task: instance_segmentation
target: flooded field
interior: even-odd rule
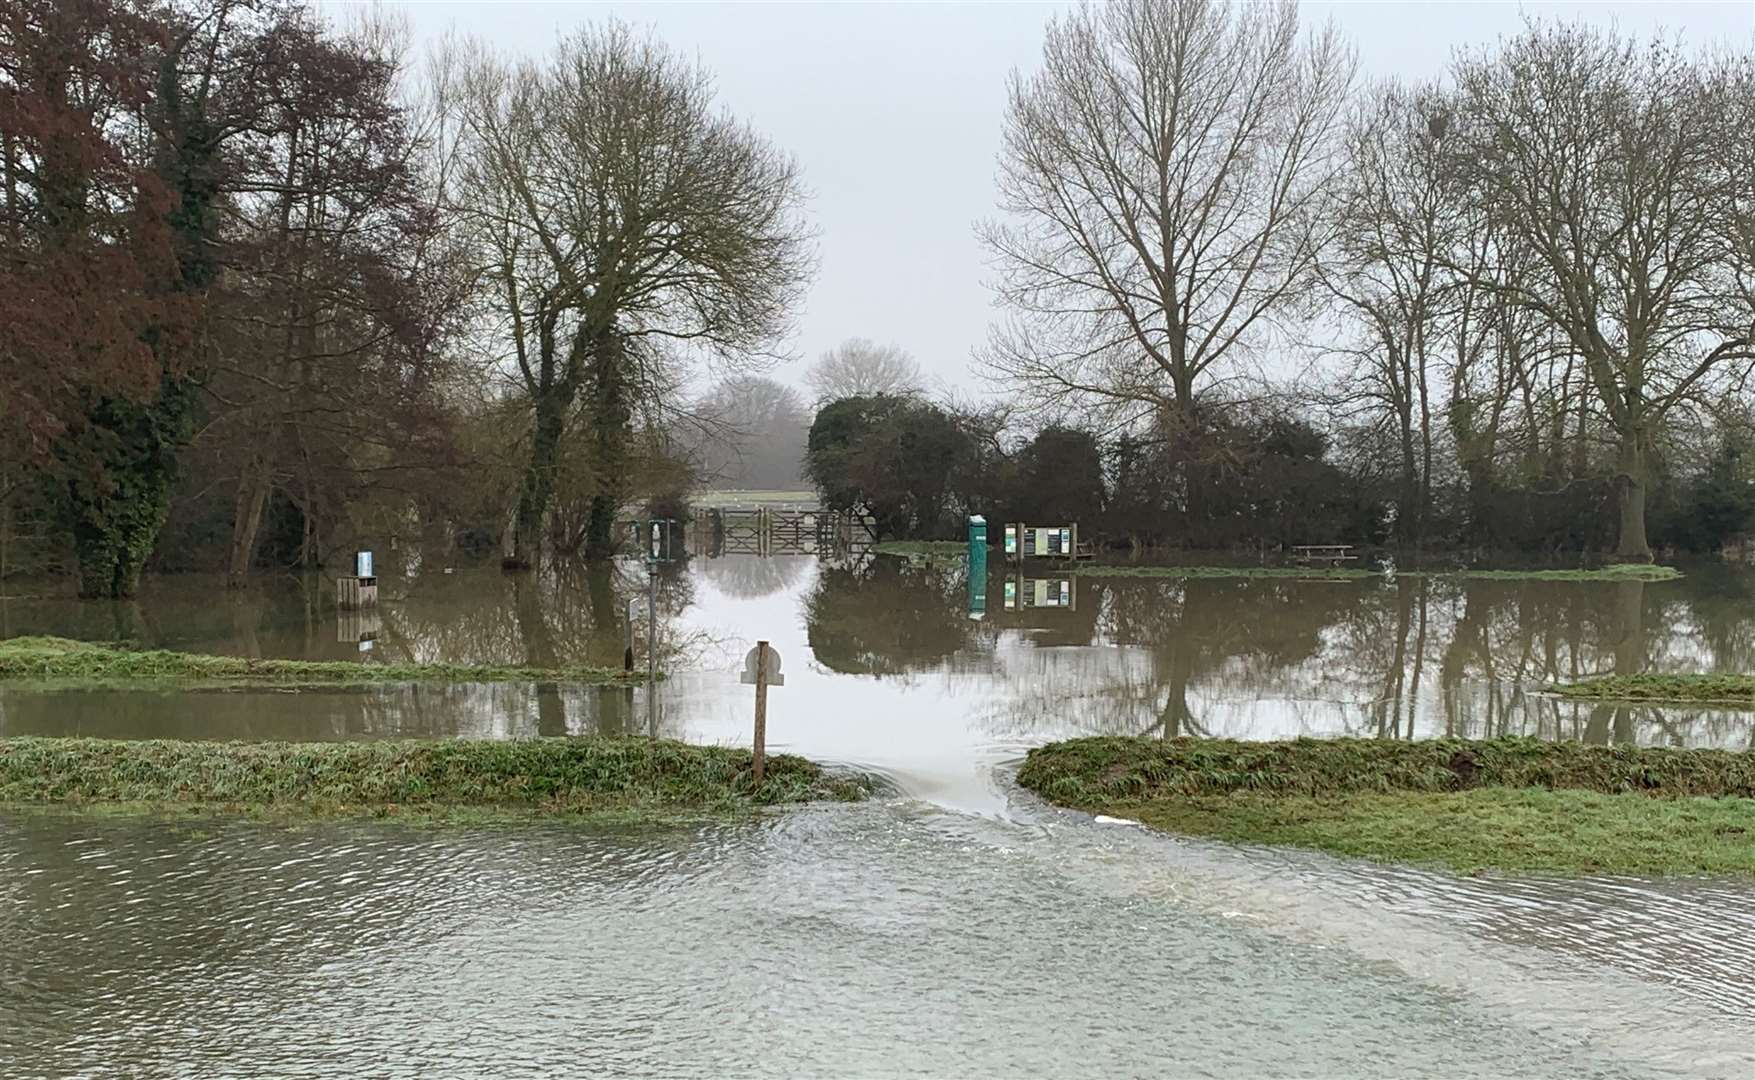
[[[1539,693],[1544,684],[1603,672],[1755,670],[1755,575],[1704,566],[1679,581],[1615,583],[1414,578],[1356,581],[1006,577],[997,565],[975,598],[957,562],[926,566],[883,557],[852,568],[805,557],[733,556],[666,568],[657,590],[662,664],[673,673],[649,706],[644,690],[518,685],[394,686],[300,694],[271,689],[193,695],[107,688],[41,691],[0,687],[0,734],[319,739],[402,736],[511,737],[561,733],[649,731],[697,741],[732,742],[748,739],[750,692],[737,681],[744,652],[760,637],[781,651],[788,683],[775,693],[770,738],[790,750],[886,772],[912,793],[978,809],[997,808],[991,767],[1051,738],[1090,733],[1199,734],[1252,739],[1344,734],[1394,738],[1520,734],[1608,742],[1747,748],[1755,736],[1755,714],[1709,708],[1564,702]],[[620,662],[631,601],[636,640],[644,646],[645,572],[635,566],[518,578],[483,569],[390,576],[377,614],[338,614],[324,581],[285,579],[236,599],[202,578],[161,578],[133,605],[84,604],[58,596],[0,603],[0,634],[45,633],[250,656],[476,663]]]
[[[1659,584],[1418,580],[1344,581],[991,578],[972,591],[958,566],[729,556],[666,569],[657,603],[667,680],[656,691],[526,685],[397,686],[313,693],[0,688],[0,733],[313,739],[627,731],[730,744],[748,739],[751,691],[737,680],[744,650],[763,637],[781,652],[786,682],[769,696],[772,743],[888,776],[895,792],[869,805],[816,808],[759,822],[639,829],[431,830],[361,823],[288,827],[31,814],[0,818],[0,1075],[403,1075],[548,1073],[662,1075],[1750,1076],[1755,1065],[1755,890],[1738,883],[1468,879],[1152,835],[1045,808],[1010,784],[1011,763],[1030,745],[1078,733],[1198,733],[1231,737],[1500,735],[1748,748],[1755,729],[1746,712],[1564,703],[1538,693],[1547,681],[1609,671],[1755,669],[1755,579],[1711,567]],[[338,616],[324,584],[286,579],[235,600],[201,579],[160,579],[133,605],[90,605],[55,596],[0,601],[0,634],[49,633],[247,655],[328,658],[370,658],[472,662],[620,661],[629,601],[643,639],[643,570],[516,579],[485,570],[390,574],[377,617]]]

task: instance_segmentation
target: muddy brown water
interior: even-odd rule
[[[991,574],[978,612],[958,566],[727,557],[667,569],[660,581],[660,648],[674,676],[654,693],[530,684],[383,687],[315,692],[0,688],[0,733],[303,739],[643,732],[727,744],[747,740],[751,705],[736,672],[757,636],[779,649],[787,683],[770,694],[769,738],[782,748],[886,775],[895,793],[865,806],[815,808],[754,822],[651,828],[420,829],[384,824],[268,825],[17,814],[0,817],[0,1075],[674,1075],[1755,1076],[1755,887],[1722,881],[1474,879],[1152,835],[1042,806],[1009,782],[1026,747],[1079,733],[1538,737],[1747,748],[1755,729],[1747,712],[1564,703],[1538,693],[1547,681],[1609,671],[1755,670],[1755,578],[1710,566],[1670,583],[1088,579]],[[285,579],[233,599],[202,578],[157,579],[134,605],[87,605],[56,595],[0,600],[0,634],[45,633],[257,656],[482,662],[620,661],[627,600],[643,619],[645,576],[637,567],[505,579],[496,571],[402,572],[392,564],[377,617],[339,616],[323,583]]]

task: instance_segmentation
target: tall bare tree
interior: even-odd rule
[[[1452,196],[1440,147],[1448,130],[1450,105],[1436,86],[1414,87],[1391,81],[1375,87],[1354,114],[1347,140],[1346,168],[1336,209],[1339,257],[1323,262],[1320,278],[1358,330],[1358,344],[1344,350],[1350,358],[1339,403],[1348,413],[1363,414],[1369,424],[1390,427],[1398,459],[1397,533],[1403,541],[1421,538],[1430,504],[1435,448],[1433,419],[1438,397],[1436,362],[1444,351],[1443,334],[1455,324],[1455,280],[1445,265],[1472,221]]]
[[[910,396],[925,390],[925,381],[918,363],[903,349],[895,345],[881,345],[864,338],[851,338],[824,353],[806,372],[804,381],[820,403],[846,397],[879,395]]]
[[[1261,342],[1266,320],[1302,296],[1330,227],[1323,214],[1355,61],[1331,26],[1304,38],[1295,2],[1125,0],[1079,10],[1048,25],[1040,71],[1011,79],[998,178],[1002,217],[979,230],[997,265],[996,292],[1012,318],[993,332],[986,359],[995,380],[1038,408],[1092,406],[1127,420],[1158,412],[1188,423],[1199,392]]]
[[[701,434],[695,453],[700,469],[716,487],[792,490],[800,485],[811,416],[799,392],[764,376],[739,375],[725,379],[710,389],[693,407]]]
[[[593,498],[587,553],[602,554],[611,546],[614,515],[623,496],[625,445],[636,411],[675,386],[663,364],[678,347],[702,350],[734,365],[758,362],[785,328],[811,265],[797,164],[752,129],[716,109],[710,74],[652,38],[613,21],[564,38],[545,62],[510,62],[474,45],[454,56],[445,93],[455,105],[460,157],[458,205],[479,227],[482,273],[511,349],[515,377],[533,412],[529,456],[515,514],[514,559],[535,561],[569,414],[582,399],[590,422],[598,494]]]
[[[396,102],[407,37],[395,23],[367,17],[340,33],[295,8],[262,31],[248,26],[236,36],[270,58],[238,75],[262,101],[235,142],[239,166],[225,179],[221,239],[228,274],[211,296],[218,352],[206,385],[214,402],[211,421],[195,438],[193,454],[212,453],[235,479],[228,579],[241,585],[255,560],[271,495],[280,495],[300,518],[299,561],[309,567],[320,563],[327,529],[341,519],[342,498],[368,474],[394,475],[419,463],[424,435],[394,421],[407,417],[430,429],[433,395],[422,386],[435,376],[434,329],[457,289],[430,258],[441,226],[420,180],[425,147],[410,111]]]
[[[1495,52],[1464,56],[1455,69],[1463,116],[1455,161],[1479,201],[1533,262],[1534,273],[1508,273],[1495,264],[1482,267],[1477,280],[1514,304],[1538,314],[1558,331],[1579,362],[1617,443],[1618,557],[1649,561],[1645,510],[1655,448],[1670,414],[1744,374],[1755,355],[1748,305],[1737,297],[1735,250],[1725,226],[1728,205],[1750,178],[1726,167],[1716,103],[1699,64],[1662,39],[1645,44],[1580,24],[1533,26]]]

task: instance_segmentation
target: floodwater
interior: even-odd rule
[[[667,567],[658,584],[660,654],[674,675],[655,693],[516,684],[285,693],[0,689],[0,733],[312,739],[626,731],[728,743],[747,740],[752,698],[737,673],[757,637],[779,650],[786,683],[770,693],[770,744],[885,775],[895,791],[867,805],[812,808],[759,821],[656,828],[423,829],[375,823],[284,826],[29,814],[0,819],[0,1075],[648,1075],[1755,1076],[1755,888],[1719,881],[1471,879],[1149,834],[1043,806],[1009,781],[1026,747],[1079,733],[1201,733],[1227,737],[1500,735],[1748,748],[1755,729],[1747,712],[1561,703],[1538,693],[1547,681],[1614,670],[1755,670],[1755,579],[1718,566],[1649,585],[1432,579],[1348,582],[991,577],[973,591],[957,566],[740,556]],[[630,602],[643,641],[646,577],[635,567],[517,579],[482,570],[391,569],[377,616],[338,616],[322,584],[288,579],[235,599],[197,578],[155,580],[136,605],[84,605],[58,596],[0,599],[0,634],[45,633],[262,656],[514,662],[619,661]]]

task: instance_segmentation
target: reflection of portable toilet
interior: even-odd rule
[[[973,515],[968,518],[967,526],[968,548],[967,569],[969,616],[973,619],[984,618],[986,605],[987,560],[987,523],[982,515]]]

